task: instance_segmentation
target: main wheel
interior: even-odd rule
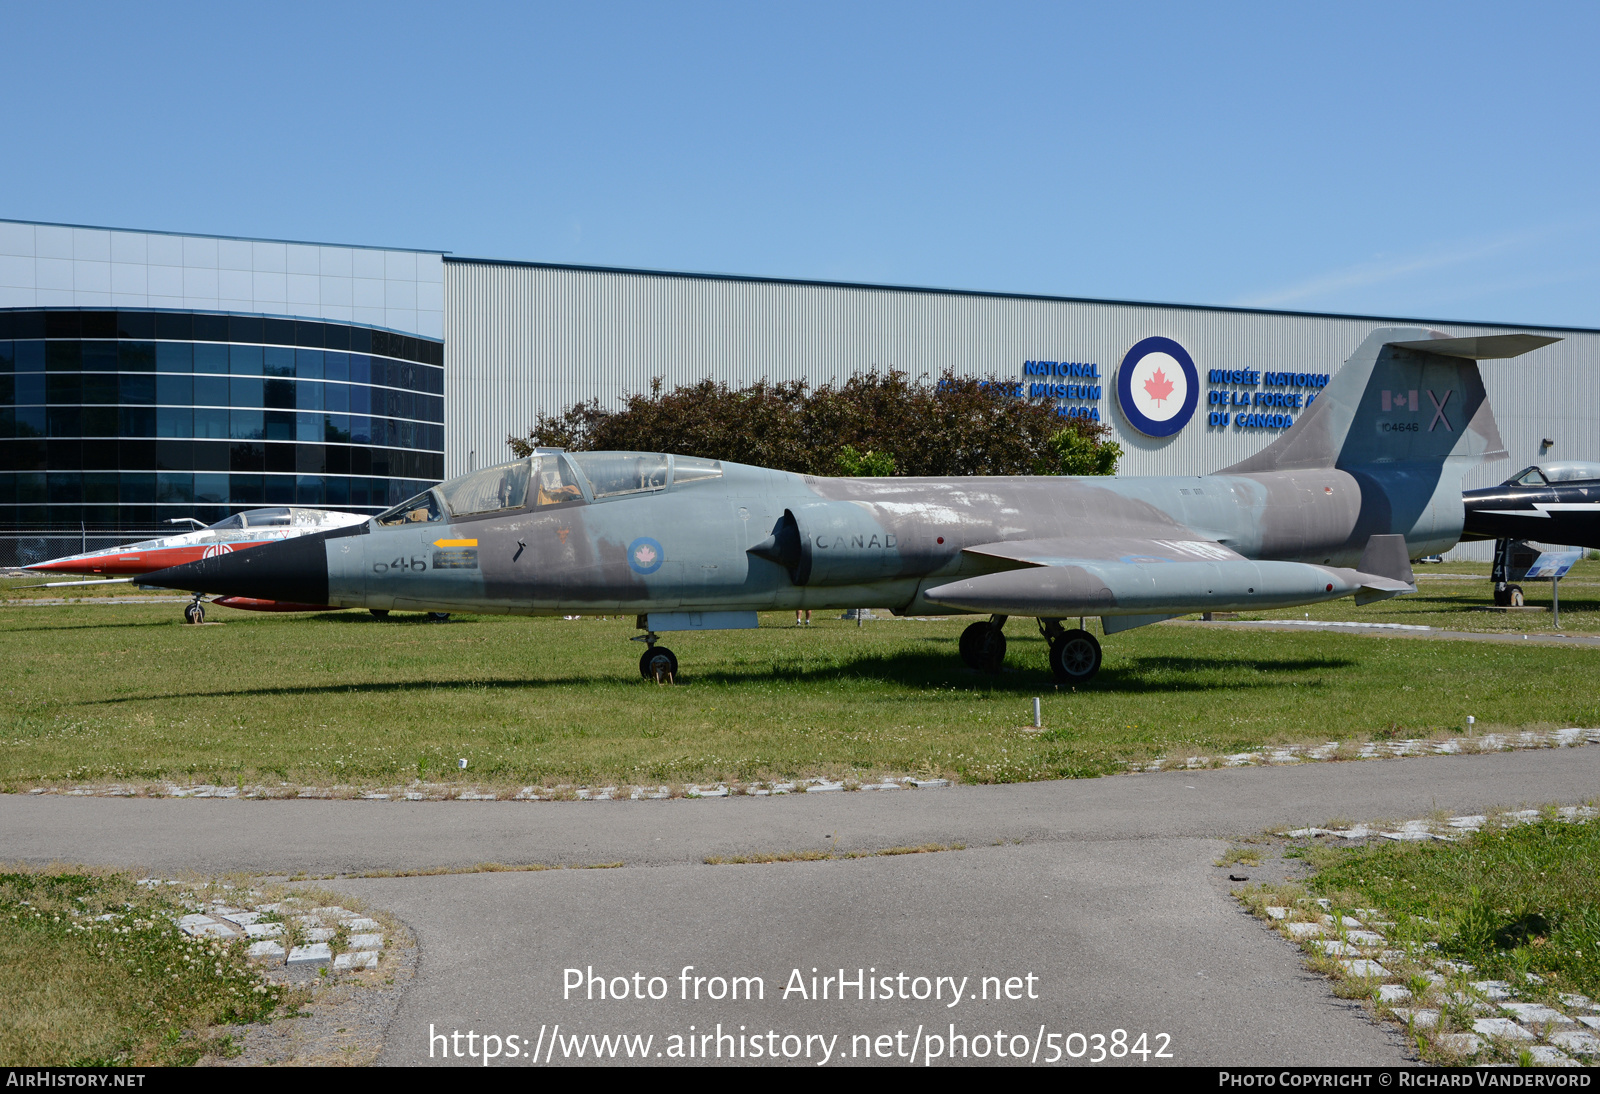
[[[678,668],[678,662],[673,652],[663,646],[656,646],[646,650],[640,659],[640,672],[645,679],[664,681],[670,676],[675,679]]]
[[[1512,584],[1507,587],[1508,606],[1515,607],[1523,607],[1525,602],[1522,588],[1518,585]]]
[[[1510,606],[1510,595],[1508,587],[1503,584],[1496,586],[1493,592],[1493,602],[1496,606],[1505,607]]]
[[[980,671],[998,672],[1005,656],[1007,643],[1003,630],[989,622],[973,623],[963,631],[958,644],[958,649],[963,662],[970,667]]]
[[[205,617],[204,606],[196,600],[185,607],[183,613],[185,622],[189,624],[203,624]]]
[[[1092,679],[1099,671],[1102,661],[1102,653],[1100,645],[1093,635],[1084,630],[1076,629],[1064,632],[1050,644],[1050,666],[1055,677],[1063,682],[1082,683]]]
[[[379,619],[385,619],[389,616],[390,611],[386,609],[378,609],[374,608],[369,610],[372,616]]]
[[[451,613],[441,612],[429,612],[427,615],[427,621],[431,623],[443,623],[448,622]]]

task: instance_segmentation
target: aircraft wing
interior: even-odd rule
[[[1377,540],[1398,539],[1403,575],[1392,563],[1381,566],[1393,576],[1340,567],[1291,562],[1250,560],[1215,541],[1122,536],[1091,540],[1064,539],[1002,542],[967,548],[970,553],[1021,563],[1021,567],[950,582],[924,590],[923,597],[935,605],[972,612],[1043,617],[1101,616],[1109,633],[1183,614],[1205,611],[1266,610],[1355,595],[1361,603],[1415,590],[1401,537],[1373,537]],[[1363,562],[1395,554],[1392,549],[1363,555]]]

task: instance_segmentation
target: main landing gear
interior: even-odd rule
[[[1075,684],[1087,682],[1097,674],[1102,662],[1102,650],[1096,638],[1085,629],[1063,629],[1059,620],[1039,620],[1040,629],[1049,643],[1049,662],[1053,674],[1060,682]]]
[[[1102,661],[1102,649],[1096,638],[1085,629],[1064,629],[1059,619],[1041,619],[1038,626],[1049,644],[1049,661],[1052,673],[1059,682],[1074,684],[1085,683],[1098,674]],[[999,672],[1006,653],[1006,640],[1002,629],[1008,617],[996,614],[990,620],[972,624],[963,631],[958,647],[962,661],[974,670],[993,673]]]
[[[1007,643],[1002,629],[1008,617],[1003,615],[993,615],[989,621],[975,623],[966,628],[959,639],[958,648],[961,659],[969,667],[982,672],[999,673],[1006,653]]]
[[[1501,607],[1524,607],[1524,593],[1522,588],[1515,584],[1497,584],[1494,590],[1494,603]]]
[[[642,678],[659,683],[674,683],[678,667],[678,661],[672,651],[665,647],[657,645],[658,637],[654,632],[648,632],[644,635],[633,637],[630,641],[644,641],[647,647],[640,659],[639,665]]]

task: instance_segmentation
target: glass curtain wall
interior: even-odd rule
[[[443,342],[355,325],[213,313],[36,309],[0,311],[0,525],[61,528],[146,526],[173,517],[196,517],[208,524],[247,507],[294,504],[376,513],[443,479]]]

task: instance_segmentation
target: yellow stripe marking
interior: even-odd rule
[[[443,548],[464,547],[478,547],[478,539],[441,539],[434,541],[434,546]]]

